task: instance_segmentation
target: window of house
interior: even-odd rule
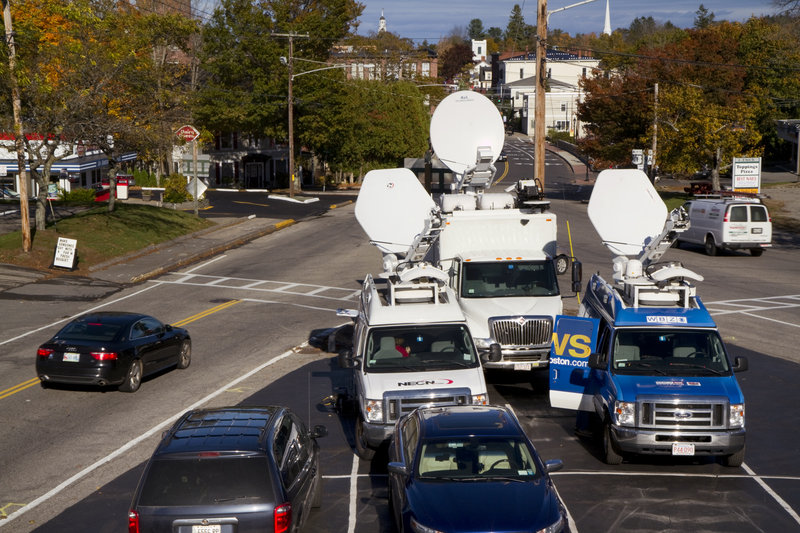
[[[519,79],[523,79],[524,75],[524,70],[525,69],[521,68],[519,70]]]
[[[562,112],[566,111],[566,103],[561,103],[560,108],[560,109]]]

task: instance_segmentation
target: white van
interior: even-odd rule
[[[686,202],[683,206],[689,216],[690,228],[679,236],[677,243],[685,242],[704,245],[707,255],[714,256],[722,249],[748,249],[753,256],[761,256],[765,247],[771,247],[772,223],[766,206],[757,198],[739,196],[719,197],[698,198]]]

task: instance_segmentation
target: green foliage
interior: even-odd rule
[[[569,131],[557,131],[553,129],[549,129],[547,132],[547,137],[553,141],[560,140],[565,141],[571,143],[575,143],[574,136],[570,135]]]
[[[156,175],[145,170],[137,169],[133,171],[134,180],[135,186],[148,187],[157,187],[159,186]]]
[[[186,190],[187,181],[186,177],[181,174],[172,174],[167,177],[165,182],[164,201],[170,203],[180,203],[188,201],[191,198]]]
[[[73,202],[80,203],[93,202],[95,198],[95,193],[94,189],[76,188],[69,191],[60,188],[58,192],[59,196],[59,199],[66,202]]]

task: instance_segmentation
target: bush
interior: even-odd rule
[[[163,201],[171,203],[180,203],[188,201],[190,198],[186,188],[188,182],[185,176],[181,174],[171,174],[166,179],[164,185],[165,188]]]
[[[147,187],[158,187],[156,176],[155,174],[152,174],[144,170],[133,170],[133,174],[136,186]]]
[[[77,188],[70,191],[59,189],[59,199],[63,201],[76,202],[93,202],[95,198],[95,189]]]

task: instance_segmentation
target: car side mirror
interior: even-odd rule
[[[170,332],[173,330],[173,326],[169,324],[166,324],[165,327],[165,331]]]
[[[572,264],[572,271],[571,275],[572,283],[572,291],[576,293],[580,293],[581,289],[582,277],[582,265],[580,261],[575,260]]]
[[[322,425],[315,425],[313,429],[309,434],[310,437],[314,439],[327,436],[328,432],[326,426]]]
[[[409,473],[404,463],[398,462],[389,462],[387,466],[388,472],[394,474],[403,476],[407,476]]]
[[[737,356],[734,361],[733,370],[735,372],[742,372],[748,370],[748,359],[743,356]]]
[[[338,365],[342,368],[354,368],[356,365],[353,355],[352,350],[348,349],[339,352],[337,359]]]
[[[596,353],[591,353],[588,360],[588,366],[593,369],[600,370],[606,370],[606,363],[601,358],[600,354]]]
[[[545,462],[545,468],[548,473],[559,471],[563,469],[564,465],[563,461],[559,459],[555,459],[553,460],[549,460]]]
[[[497,343],[492,343],[489,347],[489,351],[483,357],[483,362],[497,362],[502,359],[501,346]]]

